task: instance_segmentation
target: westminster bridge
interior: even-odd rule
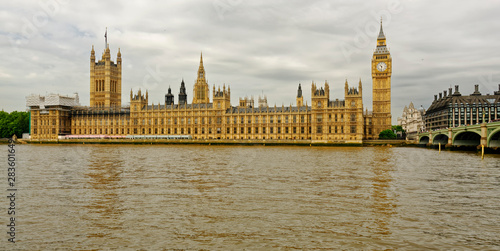
[[[479,146],[483,145],[486,147],[500,147],[500,120],[495,122],[485,123],[473,125],[469,125],[426,132],[420,133],[418,135],[418,140],[419,144],[445,145],[456,146]]]

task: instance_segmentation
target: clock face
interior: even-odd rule
[[[387,66],[385,62],[382,62],[378,63],[376,67],[379,72],[384,72],[387,68]]]

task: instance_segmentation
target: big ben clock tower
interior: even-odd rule
[[[391,124],[392,120],[391,113],[391,85],[392,59],[390,53],[386,45],[386,40],[381,23],[380,31],[377,40],[377,46],[373,54],[372,63],[373,100],[373,136],[377,139],[380,132],[387,129],[391,129]]]

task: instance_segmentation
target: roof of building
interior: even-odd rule
[[[435,99],[427,110],[426,114],[430,114],[436,111],[439,111],[448,108],[450,104],[454,106],[466,105],[469,104],[469,105],[473,104],[477,105],[481,104],[482,106],[494,104],[500,104],[500,95],[477,95],[477,92],[475,95],[463,96],[456,92],[454,94]]]

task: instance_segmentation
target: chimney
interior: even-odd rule
[[[494,92],[494,95],[500,95],[500,83],[499,85],[499,90]]]
[[[454,91],[453,96],[461,96],[461,95],[459,91],[459,86],[457,85],[455,85],[455,93]]]
[[[443,98],[442,97],[442,93],[439,93],[439,99]]]
[[[476,96],[480,96],[481,94],[479,91],[479,85],[475,85],[474,88],[475,86],[475,90],[473,94],[470,95]]]
[[[452,88],[447,89],[450,91],[448,92],[450,97],[452,94]]]
[[[443,93],[443,97],[447,97],[447,92],[446,89]]]
[[[434,101],[438,100],[437,99],[437,95],[434,95]]]

